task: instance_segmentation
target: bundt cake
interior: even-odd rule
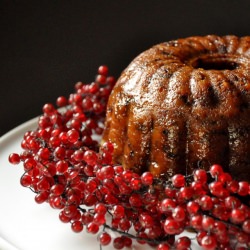
[[[156,176],[170,177],[176,173],[191,174],[195,168],[202,168],[206,169],[214,163],[220,164],[236,178],[243,180],[250,180],[250,36],[245,37],[208,35],[203,37],[199,36],[191,37],[158,44],[136,57],[122,73],[110,96],[107,108],[106,121],[103,137],[103,141],[111,141],[114,145],[113,161],[125,167],[139,173],[150,171]]]

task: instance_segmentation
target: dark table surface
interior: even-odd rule
[[[1,0],[0,5],[0,95],[0,136],[26,121],[40,114],[43,104],[48,102],[55,103],[56,98],[61,95],[68,96],[73,90],[75,82],[80,81],[89,82],[93,80],[98,66],[102,64],[108,65],[112,74],[118,77],[120,73],[136,55],[155,44],[173,39],[195,35],[216,34],[220,35],[233,34],[240,36],[249,35],[250,19],[250,0],[177,0],[173,1],[163,0],[154,0],[98,1],[94,0],[88,1],[83,0],[79,1],[27,1]]]

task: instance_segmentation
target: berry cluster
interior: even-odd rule
[[[250,248],[250,183],[243,181],[236,181],[218,165],[212,165],[209,172],[198,168],[191,176],[175,175],[169,180],[156,179],[149,171],[139,175],[129,170],[124,170],[122,166],[112,164],[113,145],[107,141],[100,147],[98,141],[102,133],[104,124],[106,107],[109,95],[115,83],[115,78],[108,76],[108,68],[100,65],[95,81],[90,84],[76,83],[75,87],[76,91],[67,98],[60,96],[56,102],[59,109],[50,103],[43,105],[43,115],[39,118],[38,127],[35,131],[26,132],[21,143],[23,150],[20,154],[14,153],[9,156],[10,163],[15,164],[23,163],[24,171],[20,181],[23,186],[31,189],[35,194],[35,202],[40,203],[46,202],[53,208],[59,210],[59,217],[62,222],[70,224],[73,232],[80,232],[85,229],[88,233],[97,234],[100,246],[106,246],[112,243],[115,249],[132,246],[132,239],[141,244],[148,244],[160,250],[176,249],[183,250],[191,248],[191,239],[186,236],[175,237],[186,230],[190,230],[195,233],[195,238],[200,246],[207,250],[218,249],[234,249],[241,250]],[[119,236],[112,240],[110,230],[117,232]]]

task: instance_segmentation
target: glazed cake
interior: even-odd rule
[[[199,36],[176,40],[159,44],[142,53],[131,62],[121,75],[109,98],[103,141],[111,141],[114,145],[113,161],[123,165],[125,169],[131,169],[136,172],[141,173],[148,170],[156,176],[170,177],[177,173],[190,174],[197,168],[207,169],[214,163],[220,164],[237,179],[250,180],[250,58],[250,37],[223,36],[209,35],[204,37]]]

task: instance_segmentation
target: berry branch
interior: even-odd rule
[[[156,178],[149,172],[139,175],[112,163],[113,144],[107,142],[99,146],[100,137],[103,131],[107,103],[109,95],[115,83],[114,77],[108,76],[108,70],[107,66],[100,66],[95,81],[89,84],[76,83],[75,92],[67,98],[61,96],[56,100],[57,107],[48,103],[43,106],[43,112],[38,121],[38,126],[36,130],[26,132],[21,143],[23,151],[19,154],[14,153],[9,156],[10,163],[15,164],[22,162],[24,172],[20,179],[21,185],[30,188],[35,194],[35,201],[40,204],[46,202],[54,209],[59,209],[59,219],[64,223],[70,223],[72,231],[79,233],[85,229],[89,233],[96,234],[101,247],[111,244],[112,239],[108,231],[114,231],[118,236],[113,239],[113,248],[118,249],[131,246],[133,240],[141,244],[148,244],[160,250],[176,249],[178,250],[191,249],[191,242],[195,240],[179,234],[191,229],[195,234],[195,239],[203,249],[232,249],[241,250],[250,248],[250,184],[245,181],[237,181],[219,165],[213,164],[208,172],[198,168],[192,175],[186,176],[178,173],[168,180]],[[99,233],[100,228],[104,229]]]

